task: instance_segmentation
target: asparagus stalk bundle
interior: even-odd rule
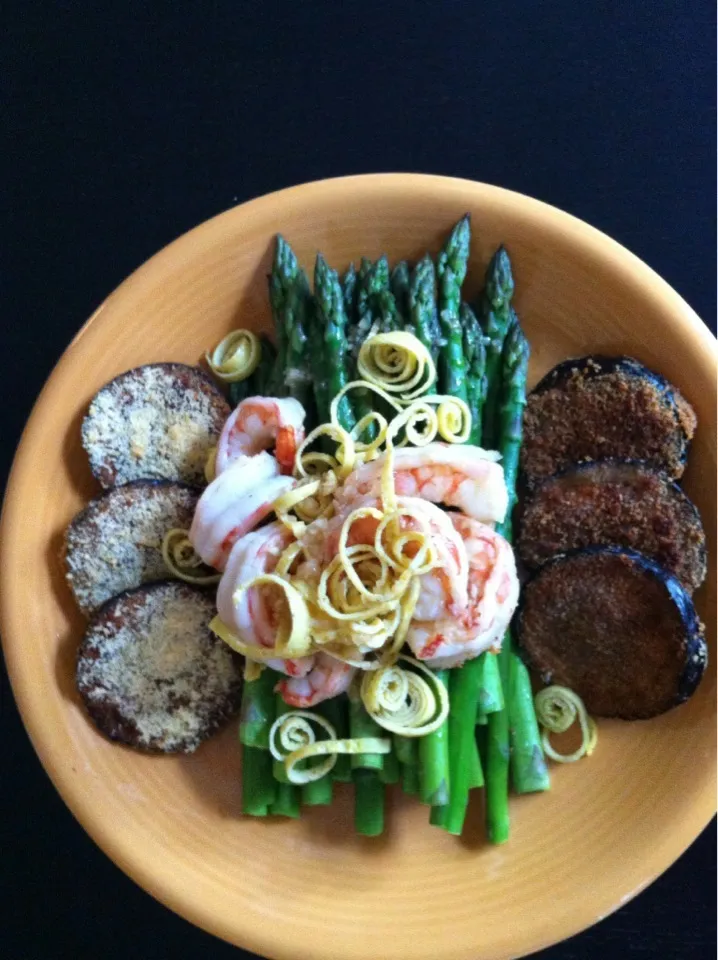
[[[319,254],[315,267],[313,293],[292,249],[278,237],[269,285],[278,349],[264,339],[260,363],[249,379],[231,385],[234,403],[253,393],[295,396],[309,410],[316,406],[317,422],[327,422],[331,399],[357,376],[356,364],[360,346],[372,332],[411,331],[426,346],[438,368],[437,390],[466,401],[473,419],[469,443],[500,450],[509,497],[507,518],[498,531],[511,538],[511,511],[514,506],[529,348],[511,304],[514,284],[509,256],[501,246],[487,268],[484,292],[474,311],[460,299],[466,273],[471,235],[468,214],[453,229],[435,263],[428,254],[412,267],[404,260],[390,270],[386,256],[374,261],[363,258],[357,271],[352,263],[341,278]],[[458,835],[462,832],[471,790],[485,786],[487,830],[491,842],[504,842],[509,834],[508,795],[510,777],[517,793],[548,789],[548,782],[528,671],[514,650],[509,631],[498,654],[486,653],[457,669],[436,671],[436,680],[450,691],[450,712],[445,722],[429,735],[416,739],[394,736],[392,753],[340,756],[331,774],[298,788],[287,781],[283,763],[272,759],[267,738],[272,722],[290,709],[274,692],[276,677],[269,669],[245,686],[240,732],[244,753],[243,811],[247,814],[298,817],[300,805],[330,804],[335,781],[352,783],[355,797],[355,827],[360,834],[374,837],[384,829],[385,786],[397,783],[431,807],[430,822]],[[357,696],[342,696],[319,705],[316,712],[329,721],[340,739],[385,736]],[[370,392],[356,390],[339,404],[339,423],[348,430],[377,404]]]

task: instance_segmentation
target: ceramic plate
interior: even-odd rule
[[[235,723],[191,757],[147,757],[106,741],[87,719],[74,688],[74,659],[84,624],[64,583],[60,554],[63,529],[96,491],[80,443],[80,422],[91,396],[106,380],[135,365],[158,360],[198,361],[204,350],[237,325],[264,330],[269,318],[266,285],[274,233],[283,232],[308,268],[319,248],[337,268],[362,255],[416,258],[437,249],[448,228],[467,210],[472,213],[474,238],[468,292],[479,289],[485,263],[500,241],[507,245],[516,269],[516,306],[533,347],[531,383],[561,358],[593,351],[634,355],[678,385],[696,409],[700,423],[685,481],[711,539],[716,528],[715,341],[685,302],[643,263],[593,228],[535,200],[478,183],[410,175],[384,175],[320,182],[283,191],[230,210],[183,236],[143,265],[104,302],[65,352],[38,400],[19,447],[6,496],[0,539],[2,633],[12,684],[25,723],[41,760],[72,812],[108,855],[151,894],[191,921],[239,946],[278,960],[492,960],[518,956],[572,935],[621,906],[670,865],[701,831],[715,811],[715,672],[712,666],[691,703],[648,723],[600,722],[600,746],[589,760],[553,770],[550,794],[511,798],[511,842],[498,848],[485,843],[480,803],[470,812],[468,835],[459,840],[428,826],[426,808],[393,794],[385,836],[374,841],[353,836],[350,795],[342,794],[331,808],[308,809],[297,822],[254,821],[240,817],[240,762]],[[715,542],[709,540],[710,576],[696,596],[715,659]]]

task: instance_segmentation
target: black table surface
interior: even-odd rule
[[[102,299],[133,269],[178,234],[237,202],[298,182],[358,172],[421,171],[471,178],[506,186],[555,204],[602,229],[639,255],[677,289],[715,331],[714,4],[689,0],[505,2],[324,2],[92,3],[9,1],[3,17],[4,149],[2,284],[3,427],[0,443],[0,467],[4,481],[26,417],[40,388],[70,338]],[[31,749],[3,675],[2,837],[0,954],[7,960],[101,957],[105,960],[248,957],[175,916],[135,886],[95,847],[63,805]],[[671,869],[640,896],[594,928],[539,954],[545,960],[715,957],[716,832],[713,824]]]

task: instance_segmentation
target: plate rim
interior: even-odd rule
[[[706,363],[717,368],[718,342],[688,303],[647,264],[608,235],[575,216],[542,201],[508,189],[473,180],[418,173],[374,173],[324,179],[284,188],[230,207],[181,234],[141,264],[108,295],[76,333],[49,374],[25,424],[9,471],[0,522],[0,634],[11,687],[24,725],[38,758],[62,799],[80,825],[107,856],[148,893],[187,920],[230,943],[279,960],[294,960],[281,942],[269,936],[256,936],[255,927],[229,923],[193,902],[191,894],[155,877],[145,863],[131,856],[114,837],[110,826],[84,806],[63,764],[44,741],[42,717],[30,706],[31,683],[22,671],[19,640],[8,591],[8,569],[13,566],[7,533],[17,513],[24,462],[53,382],[71,365],[77,346],[113,300],[137,284],[141,284],[154,268],[204,232],[213,231],[225,218],[256,213],[301,196],[302,201],[311,202],[311,195],[350,189],[395,192],[403,188],[413,195],[441,190],[448,201],[451,190],[473,192],[478,206],[482,197],[493,195],[522,207],[525,213],[546,223],[547,219],[580,237],[583,242],[610,259],[655,296],[670,303],[682,332],[701,343]],[[656,845],[655,867],[645,881],[592,919],[555,923],[562,931],[544,937],[537,926],[529,936],[517,934],[514,947],[505,957],[522,955],[562,941],[592,926],[625,905],[668,869],[702,832],[716,813],[715,790],[712,801],[706,789],[704,803],[696,803],[690,823],[681,823]],[[304,957],[327,960],[327,953],[310,946]],[[445,957],[454,957],[449,946]]]

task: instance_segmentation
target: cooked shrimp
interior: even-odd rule
[[[355,671],[352,667],[323,653],[315,655],[313,668],[304,676],[296,676],[281,680],[277,685],[276,689],[289,706],[306,709],[343,693],[348,689]]]
[[[239,604],[235,604],[234,595],[238,587],[259,575],[273,572],[282,553],[292,540],[291,534],[281,523],[275,522],[246,535],[234,545],[217,591],[217,609],[220,617],[227,627],[246,643],[258,646],[273,647],[276,635],[276,614],[269,596],[264,591],[251,589],[245,593]],[[291,660],[276,660],[264,661],[273,669],[297,678],[306,675],[313,666],[314,656]]]
[[[226,470],[215,478],[200,497],[194,516],[189,536],[195,550],[204,562],[222,571],[233,545],[271,512],[273,502],[297,482],[291,478],[280,476],[277,460],[263,452],[255,456],[241,456]]]
[[[473,519],[457,514],[450,514],[451,520],[462,538],[467,551],[469,567],[468,589],[469,599],[465,609],[458,614],[451,609],[449,596],[443,591],[441,582],[430,584],[437,572],[433,571],[423,576],[421,618],[414,616],[406,640],[416,656],[434,668],[448,668],[457,666],[491,648],[499,648],[518,601],[519,585],[513,552],[508,542],[491,528]]]
[[[304,438],[304,428],[305,410],[295,398],[283,398],[251,397],[242,401],[226,422],[219,439],[216,458],[216,473],[220,474],[241,455],[251,456],[273,448],[282,473],[292,474],[296,453]]]
[[[499,457],[497,453],[466,445],[431,443],[421,447],[407,447],[394,450],[394,484],[397,495],[419,497],[428,501],[458,508],[471,517],[484,523],[499,522],[505,518],[508,502],[502,468],[498,462]],[[380,491],[381,475],[386,453],[377,459],[356,469],[347,479],[337,498],[341,503],[369,494],[378,495]]]

